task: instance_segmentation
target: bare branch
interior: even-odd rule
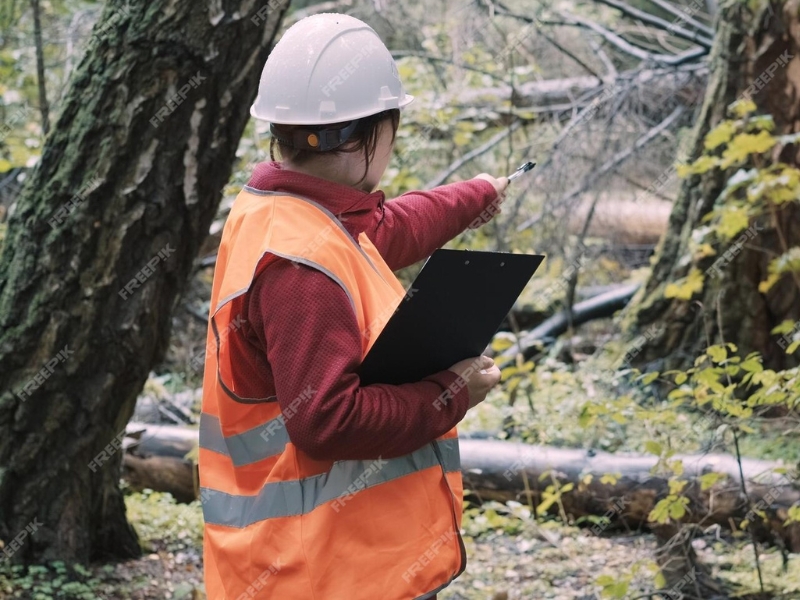
[[[464,155],[438,174],[432,179],[426,183],[423,189],[429,189],[443,184],[450,176],[467,163],[484,154],[499,144],[520,127],[526,120],[520,119],[511,124],[509,127],[501,131],[485,143]]]
[[[572,52],[566,48],[550,36],[539,27],[537,25],[537,32],[546,40],[564,54],[580,65],[582,67],[589,73],[599,79],[603,79],[600,75]]]
[[[613,80],[617,77],[618,73],[616,68],[612,61],[601,45],[592,37],[588,42],[592,50],[596,53],[598,57],[603,63],[607,71],[606,77]]]
[[[589,29],[601,35],[606,41],[622,51],[643,61],[650,61],[675,66],[698,58],[707,54],[707,47],[697,46],[677,55],[653,54],[635,46],[613,32],[590,20],[561,11],[561,16],[570,24],[575,25]]]
[[[620,0],[595,0],[595,1],[617,9],[625,15],[656,27],[667,31],[676,36],[696,43],[709,49],[712,47],[713,40],[696,32],[688,30],[680,26],[675,23],[671,23],[654,15],[631,6]]]
[[[34,22],[34,34],[36,51],[37,76],[39,100],[39,105],[42,121],[42,128],[44,135],[48,134],[50,128],[49,117],[49,105],[47,100],[45,74],[41,22],[40,7],[39,0],[31,0]]]
[[[392,56],[396,58],[413,57],[422,59],[431,62],[439,62],[452,65],[456,67],[486,75],[498,81],[505,81],[502,77],[487,71],[468,64],[457,62],[449,58],[436,56],[431,54],[419,51],[402,50],[391,51]]]
[[[649,0],[654,4],[666,11],[678,17],[677,21],[683,21],[704,33],[709,37],[713,38],[715,33],[713,29],[698,21],[692,18],[692,15],[681,10],[669,2],[662,0]]]
[[[556,204],[564,204],[572,200],[595,184],[605,174],[615,169],[635,152],[643,147],[668,128],[684,113],[686,107],[678,106],[662,121],[643,135],[630,147],[616,154],[597,169],[592,171],[581,184],[560,199]],[[527,229],[540,219],[542,215],[538,215],[523,223],[517,228],[518,232]]]

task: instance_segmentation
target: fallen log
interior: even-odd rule
[[[196,465],[188,460],[165,456],[156,456],[142,457],[129,453],[123,456],[122,477],[134,491],[141,491],[145,489],[170,493],[178,502],[185,503],[191,502],[197,498],[195,479]]]
[[[126,450],[122,466],[122,477],[135,492],[145,489],[170,493],[178,502],[189,503],[198,497],[197,464],[186,456],[194,452],[198,442],[198,431],[189,427],[160,425],[132,422],[126,426],[126,437],[123,444]]]
[[[691,64],[676,68],[636,69],[619,73],[612,80],[604,81],[592,76],[583,76],[533,81],[511,86],[504,84],[494,87],[461,90],[453,105],[474,108],[493,108],[503,103],[508,103],[517,108],[524,108],[550,112],[554,106],[573,107],[576,100],[584,99],[588,102],[601,96],[604,89],[620,91],[630,88],[636,87],[649,99],[656,101],[678,94],[694,97],[702,90],[705,67],[699,64]]]
[[[577,326],[595,319],[609,317],[619,310],[625,307],[638,289],[639,283],[625,285],[573,305],[572,316],[573,325]],[[551,341],[566,331],[568,327],[568,320],[566,311],[562,311],[547,319],[538,326],[521,336],[519,344],[515,344],[502,352],[497,362],[502,365],[512,361],[520,349],[525,357],[529,358],[535,353],[537,343],[545,341]]]
[[[669,495],[668,476],[652,473],[659,459],[650,455],[621,454],[539,446],[497,440],[460,439],[460,450],[464,485],[475,502],[514,500],[537,507],[542,501],[548,488],[555,479],[560,487],[570,483],[574,487],[559,498],[565,514],[573,521],[588,517],[607,517],[607,523],[595,523],[591,528],[597,532],[650,527],[649,515],[658,502]],[[719,454],[672,456],[684,462],[683,478],[688,482],[684,492],[689,502],[681,522],[736,529],[744,518],[749,520],[752,532],[762,541],[773,543],[779,540],[791,552],[800,552],[800,524],[784,525],[788,509],[800,500],[799,480],[775,472],[781,463],[743,458],[742,465],[748,498],[744,497],[739,479],[739,464],[733,456]],[[141,456],[125,454],[122,475],[136,489],[148,488],[171,493],[182,502],[197,498],[195,465],[184,458],[197,445],[197,430],[178,426],[157,426],[131,422],[128,431],[146,430],[136,450]],[[701,476],[717,472],[721,477],[705,490]],[[765,521],[753,511],[753,506],[767,516]],[[547,512],[558,512],[558,506],[551,506]]]
[[[504,502],[514,500],[526,503],[529,495],[534,506],[539,504],[547,487],[557,480],[559,487],[571,483],[575,488],[560,497],[564,512],[572,519],[593,516],[607,516],[609,523],[600,529],[648,527],[650,513],[658,502],[669,495],[668,476],[652,474],[659,458],[649,455],[621,454],[539,446],[494,440],[460,440],[462,470],[465,488],[473,491],[480,501],[493,500]],[[792,552],[800,552],[800,523],[783,526],[789,508],[800,501],[800,481],[774,472],[775,468],[783,467],[779,463],[753,459],[742,459],[742,465],[748,498],[744,497],[739,479],[739,464],[733,456],[718,454],[701,455],[675,455],[670,459],[683,461],[684,472],[681,478],[689,482],[682,493],[690,500],[681,522],[736,528],[742,520],[749,519],[754,534],[763,541],[774,542],[778,539]],[[716,472],[722,477],[704,491],[701,476]],[[754,506],[767,515],[766,522],[751,510]]]

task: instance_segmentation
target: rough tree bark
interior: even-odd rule
[[[60,115],[45,143],[41,161],[20,197],[10,221],[0,265],[0,540],[10,541],[33,522],[39,526],[13,554],[12,560],[28,562],[46,560],[85,561],[95,558],[136,556],[140,552],[135,533],[128,523],[118,485],[121,457],[115,437],[124,429],[151,366],[164,355],[169,335],[171,312],[214,215],[230,173],[263,67],[289,0],[214,0],[201,6],[189,0],[133,2],[109,0],[61,106]]]
[[[631,334],[644,331],[656,332],[636,356],[635,363],[660,368],[686,368],[705,347],[708,335],[710,343],[735,342],[743,354],[760,351],[767,366],[777,369],[793,366],[797,361],[780,347],[770,330],[783,320],[800,318],[800,291],[791,277],[785,277],[765,295],[759,292],[757,285],[767,277],[767,266],[772,258],[790,247],[800,245],[800,205],[788,203],[775,219],[761,219],[763,230],[725,268],[724,277],[706,276],[703,289],[691,302],[664,298],[665,285],[686,276],[693,265],[705,272],[728,247],[718,248],[718,256],[707,258],[698,263],[688,260],[688,244],[693,232],[711,210],[731,172],[713,171],[684,180],[670,219],[668,231],[661,242],[649,280],[632,302]],[[774,0],[771,5],[765,3],[755,12],[750,12],[749,3],[731,2],[721,8],[718,32],[710,60],[711,72],[705,98],[692,137],[691,160],[702,154],[704,136],[725,117],[728,105],[742,96],[749,85],[763,75],[769,81],[752,95],[758,114],[771,113],[775,122],[775,135],[798,132],[800,124],[800,21],[798,0]],[[779,156],[770,157],[796,166],[800,164],[800,148],[796,144],[785,147]],[[793,58],[784,66],[767,71],[786,51]]]

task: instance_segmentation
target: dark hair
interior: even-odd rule
[[[366,179],[370,165],[377,148],[379,129],[381,123],[387,120],[391,120],[392,134],[392,142],[394,142],[399,123],[400,115],[400,109],[389,109],[379,113],[360,118],[356,128],[345,143],[341,146],[325,152],[301,149],[297,149],[272,137],[270,141],[270,159],[275,160],[274,148],[277,144],[281,158],[299,164],[306,162],[316,156],[364,151],[365,163],[365,173],[357,183],[361,183]],[[353,121],[348,121],[315,127],[292,125],[272,125],[277,134],[286,139],[292,139],[292,131],[298,127],[315,130],[328,129],[340,129],[345,127]]]

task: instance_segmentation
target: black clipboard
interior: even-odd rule
[[[381,383],[397,385],[419,381],[427,376],[446,369],[461,360],[482,355],[521,292],[543,260],[545,256],[464,250],[438,249],[428,259],[362,363],[358,371],[362,385]]]

